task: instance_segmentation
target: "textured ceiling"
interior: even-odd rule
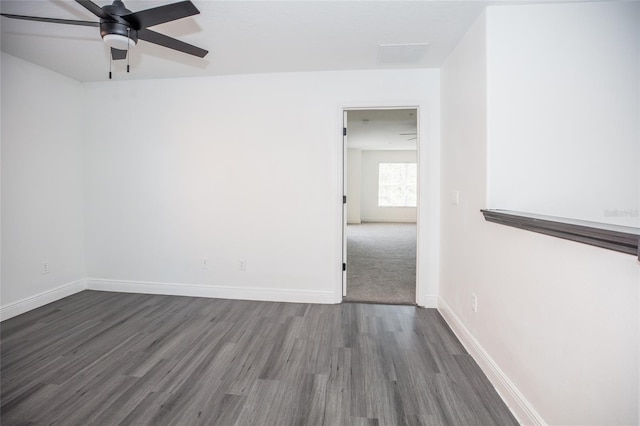
[[[114,61],[114,79],[172,78],[193,76],[277,72],[439,67],[470,25],[482,11],[487,2],[480,1],[269,1],[193,1],[202,14],[153,27],[157,31],[209,50],[209,55],[203,59],[190,56],[141,41],[131,53],[131,74],[124,73],[124,61]],[[108,79],[109,63],[108,50],[101,41],[98,28],[14,20],[3,17],[0,22],[2,51],[81,81],[99,81]],[[74,1],[62,0],[1,0],[0,6],[3,13],[70,19],[98,21],[96,17]],[[167,4],[173,1],[132,1],[124,1],[129,10],[136,11]],[[417,46],[402,50],[385,47],[379,51],[379,45],[413,44]],[[94,0],[100,7],[108,3],[103,0]]]

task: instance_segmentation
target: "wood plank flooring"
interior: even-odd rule
[[[0,420],[3,426],[30,424],[87,425],[503,425],[518,424],[471,357],[465,351],[436,310],[404,306],[362,304],[320,305],[262,302],[84,291],[1,323],[1,371]]]

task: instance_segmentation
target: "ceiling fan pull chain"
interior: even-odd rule
[[[109,79],[112,79],[112,56],[110,52],[109,55]]]
[[[127,31],[127,39],[128,37],[127,44],[127,72],[128,74],[130,69],[129,64],[129,60],[130,54],[129,56],[130,40],[130,29],[128,26]]]

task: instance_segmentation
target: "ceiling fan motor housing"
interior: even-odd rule
[[[101,37],[103,38],[108,35],[115,35],[127,37],[132,41],[134,45],[137,44],[138,38],[137,31],[130,26],[132,25],[120,16],[131,14],[131,11],[125,7],[122,1],[117,0],[111,5],[104,6],[103,9],[106,13],[110,15],[108,18],[100,18],[100,29]]]

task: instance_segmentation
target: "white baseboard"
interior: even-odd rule
[[[378,218],[362,218],[360,223],[362,224],[373,223],[411,223],[415,224],[417,223],[416,219],[400,219]]]
[[[86,288],[92,290],[133,293],[155,294],[229,299],[285,302],[327,304],[336,304],[336,295],[332,292],[301,290],[294,290],[267,288],[253,288],[222,286],[215,286],[196,284],[186,284],[155,282],[131,281],[93,278],[88,278]]]
[[[86,288],[86,283],[84,279],[81,279],[55,288],[7,305],[0,307],[0,321],[2,321],[40,307],[63,298],[79,292]]]
[[[424,295],[426,296],[422,296],[422,303],[419,303],[419,306],[426,308],[437,308],[438,306],[438,296],[436,295]]]
[[[522,394],[487,352],[480,344],[448,305],[442,298],[438,298],[438,310],[465,348],[477,363],[493,385],[498,393],[517,419],[523,425],[543,426],[548,425],[540,415]]]

